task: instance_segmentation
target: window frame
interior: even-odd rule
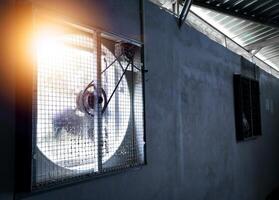
[[[233,78],[234,96],[235,119],[235,128],[236,138],[237,142],[247,141],[248,140],[255,139],[262,135],[261,119],[260,90],[260,83],[258,80],[244,76],[240,74],[234,74]],[[250,119],[244,118],[250,122],[251,129],[250,127],[249,130],[251,135],[245,136],[243,124],[243,118],[244,110],[248,111],[247,110],[248,108],[249,118]],[[249,89],[248,87],[249,92],[248,97],[249,95],[249,105],[245,105],[247,106],[246,108],[244,104],[246,103],[247,99],[244,99],[243,94],[244,90],[243,83],[245,82],[249,84]],[[254,114],[253,116],[253,111],[254,111],[258,112],[256,118]],[[255,122],[257,123],[258,121],[257,127],[254,126]],[[256,132],[253,130],[258,129]]]

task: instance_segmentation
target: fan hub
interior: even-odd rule
[[[100,92],[97,92],[96,87],[94,84],[90,84],[85,90],[80,91],[80,92],[77,96],[76,102],[78,110],[84,113],[86,113],[92,116],[94,116],[94,113],[97,107],[101,106],[102,113],[104,112],[104,108],[107,103],[107,97],[105,92],[101,87]]]

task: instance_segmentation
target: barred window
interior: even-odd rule
[[[262,134],[261,131],[261,122],[260,99],[260,94],[259,81],[252,79],[239,75],[234,75],[234,91],[235,109],[235,113],[236,135],[237,141],[241,141],[254,138]]]

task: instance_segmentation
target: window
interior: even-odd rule
[[[44,17],[37,17],[34,27],[34,40],[35,64],[33,87],[32,92],[33,96],[32,105],[32,135],[31,168],[31,189],[36,189],[70,182],[88,177],[106,174],[145,164],[144,118],[143,91],[143,68],[141,60],[141,45],[119,37],[67,23],[54,22]]]
[[[247,78],[240,75],[234,75],[234,91],[235,109],[235,113],[236,135],[237,141],[241,141],[253,138],[257,136],[261,135],[261,125],[260,102],[260,98],[259,81]]]

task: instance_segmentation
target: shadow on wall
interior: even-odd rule
[[[266,200],[279,200],[279,187],[275,188],[267,197]]]
[[[0,94],[0,156],[1,160],[0,165],[0,200],[8,200],[13,198],[13,188],[14,190],[13,179],[14,175],[13,173],[14,151],[13,153],[14,145],[14,122],[15,124],[14,115],[14,91],[15,85],[13,65],[12,59],[14,59],[14,57],[9,56],[12,51],[14,56],[14,46],[11,45],[12,38],[10,37],[13,32],[12,26],[13,22],[13,14],[12,10],[13,6],[13,0],[2,0],[0,6],[0,30],[1,34],[0,41],[0,77],[1,75],[0,82],[1,87]]]

